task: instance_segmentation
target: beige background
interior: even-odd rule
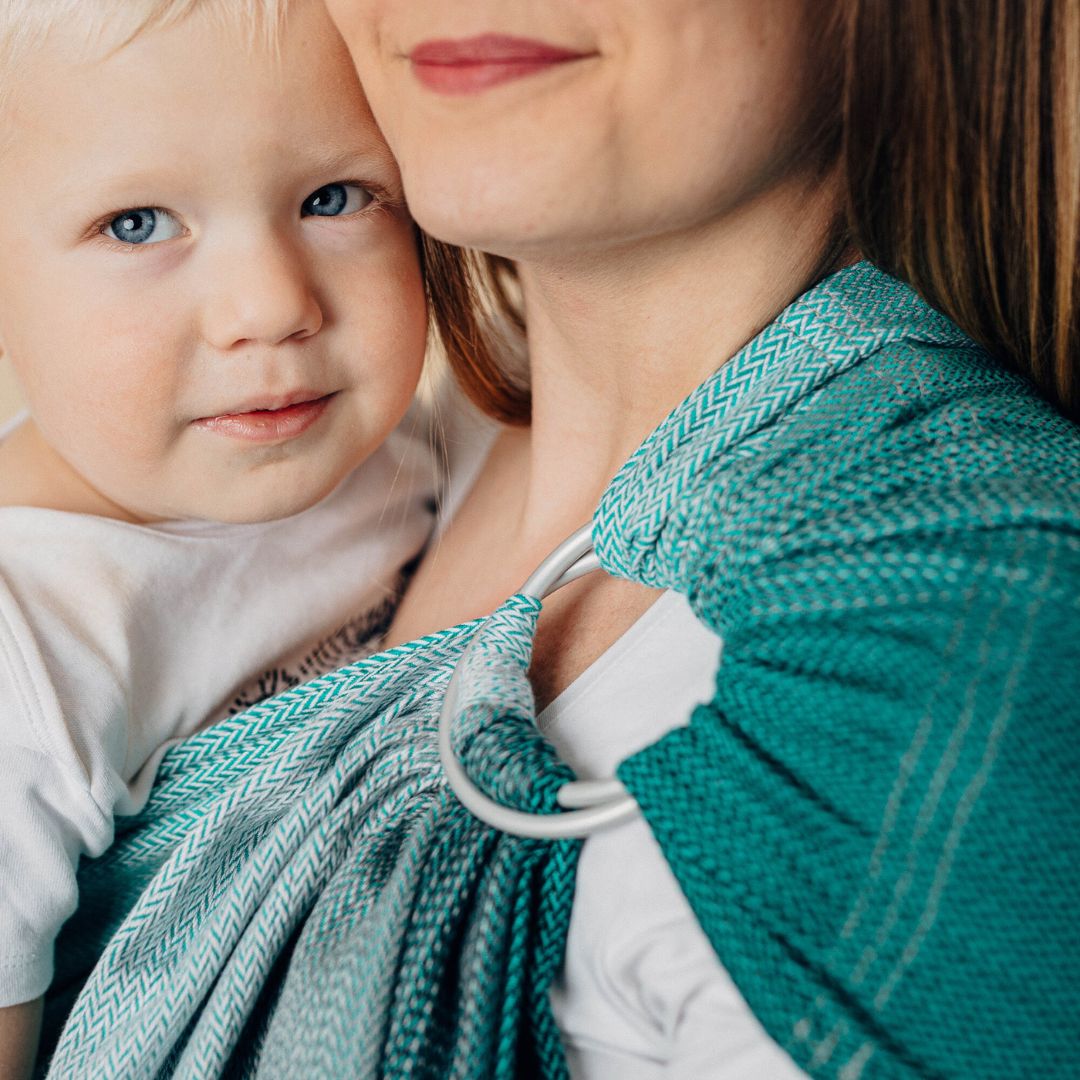
[[[0,425],[4,422],[20,408],[20,399],[8,364],[0,359]]]

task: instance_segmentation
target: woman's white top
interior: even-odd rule
[[[144,527],[87,515],[26,507],[0,507],[0,1006],[31,1000],[46,990],[52,975],[54,936],[75,907],[77,860],[104,852],[113,839],[114,815],[136,813],[144,803],[165,748],[223,715],[339,666],[376,644],[390,619],[404,564],[416,556],[431,533],[436,475],[426,436],[398,432],[320,504],[287,519],[246,526],[179,521]]]
[[[564,968],[550,996],[574,1080],[792,1080],[805,1076],[763,1030],[713,951],[643,819],[639,818],[587,838],[580,858]],[[695,705],[710,698],[722,642],[696,619],[684,597],[665,592],[631,628],[538,716],[539,726],[580,778],[610,777],[622,760],[688,720]]]

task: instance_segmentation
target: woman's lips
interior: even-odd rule
[[[300,401],[278,408],[257,409],[202,418],[195,421],[195,426],[208,431],[249,442],[264,443],[284,442],[298,437],[310,428],[324,413],[336,394],[331,394]]]
[[[416,46],[409,54],[413,72],[423,85],[436,92],[446,94],[466,94],[479,92],[493,86],[540,72],[565,63],[588,58],[596,54],[564,48],[536,40],[492,34],[486,34],[464,39],[447,39],[426,41]]]

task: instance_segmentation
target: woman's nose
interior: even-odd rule
[[[292,339],[302,339],[316,334],[323,325],[323,314],[309,272],[300,253],[286,245],[269,238],[264,242],[219,257],[207,285],[203,335],[216,349],[227,350],[245,344],[276,344]]]

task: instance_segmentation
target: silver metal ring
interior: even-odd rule
[[[457,663],[445,696],[439,720],[438,741],[440,758],[450,787],[470,812],[489,825],[509,834],[536,839],[557,839],[580,838],[630,819],[638,812],[637,804],[620,781],[613,779],[568,782],[558,790],[557,801],[567,812],[555,814],[533,814],[509,808],[490,798],[473,783],[454,753],[451,740],[451,723],[456,712],[460,690],[460,673],[471,650],[483,631],[481,626]],[[593,550],[590,526],[585,526],[568,538],[545,559],[520,590],[521,594],[540,600],[564,585],[600,567],[599,561]]]

